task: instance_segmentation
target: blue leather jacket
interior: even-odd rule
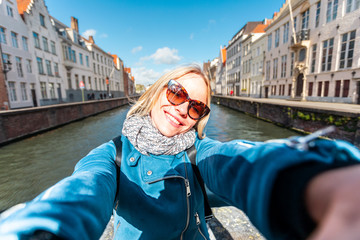
[[[114,229],[115,239],[209,239],[204,218],[203,196],[200,187],[193,174],[190,162],[185,151],[174,156],[144,156],[136,150],[126,137],[122,137],[123,146],[118,195],[116,196],[117,189],[115,157],[116,151],[113,140],[96,148],[77,163],[73,174],[45,191],[33,200],[3,217],[0,222],[0,238],[9,237],[17,237],[32,233],[37,229],[48,231],[66,239],[99,239],[112,214],[114,214]],[[281,233],[269,227],[272,220],[269,211],[269,203],[275,179],[280,171],[286,168],[310,161],[331,164],[340,161],[360,161],[360,153],[356,148],[344,142],[318,140],[314,143],[313,150],[304,151],[289,147],[284,143],[257,143],[237,140],[223,143],[206,138],[196,140],[195,145],[197,152],[197,165],[208,188],[231,204],[245,211],[256,227],[268,238],[281,239]]]

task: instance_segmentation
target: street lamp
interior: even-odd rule
[[[5,76],[5,80],[7,80],[7,78],[6,74],[10,71],[12,70],[12,62],[11,64],[10,60],[6,60],[8,61],[3,61],[3,72]]]

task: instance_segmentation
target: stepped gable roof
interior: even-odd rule
[[[19,14],[21,15],[25,14],[23,13],[26,12],[29,7],[29,5],[34,1],[32,0],[17,0],[17,5]]]

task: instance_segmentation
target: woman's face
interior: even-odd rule
[[[166,89],[165,87],[155,105],[151,111],[151,115],[152,121],[154,125],[164,136],[171,137],[189,131],[196,124],[198,120],[194,120],[189,117],[187,111],[189,102],[185,102],[177,106],[172,105],[167,99],[166,94],[167,87]],[[185,88],[189,95],[190,99],[198,100],[204,103],[208,102],[207,101],[207,86],[205,82],[202,77],[197,74],[189,73],[175,80],[179,83]]]

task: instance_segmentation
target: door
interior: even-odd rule
[[[296,85],[296,95],[297,97],[301,97],[303,89],[303,79],[304,77],[302,73],[298,75]]]
[[[31,92],[33,104],[34,107],[37,107],[36,94],[36,93],[35,89],[31,89]]]
[[[358,96],[357,100],[357,104],[360,104],[360,81],[357,81],[357,96]]]
[[[268,98],[268,89],[270,88],[266,87],[265,88],[265,98]]]

